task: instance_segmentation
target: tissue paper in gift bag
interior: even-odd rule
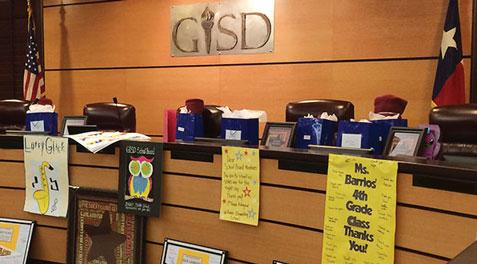
[[[247,140],[249,145],[258,145],[259,123],[259,118],[230,118],[222,117],[221,124],[221,138],[229,140]]]
[[[176,122],[176,140],[193,141],[195,137],[203,137],[204,133],[203,118],[202,114],[184,113],[177,113]]]
[[[57,136],[58,117],[57,113],[53,112],[37,112],[33,113],[26,113],[26,131],[46,132],[51,135]]]
[[[337,128],[337,123],[338,122],[324,119],[312,118],[299,118],[297,123],[295,141],[295,147],[300,148],[307,149],[309,144],[318,145],[332,145]]]

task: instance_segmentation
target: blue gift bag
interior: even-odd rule
[[[221,124],[221,138],[233,140],[247,140],[249,145],[258,145],[259,123],[259,119],[257,118],[244,119],[236,118],[226,118],[222,117]]]
[[[395,126],[396,127],[407,127],[408,123],[407,119],[385,119],[381,120],[376,120],[370,121],[373,123],[378,125],[378,135],[379,143],[375,146],[375,150],[374,154],[381,155],[385,147],[386,141],[390,131],[391,127]]]
[[[341,147],[368,148],[373,148],[373,154],[377,155],[381,154],[383,147],[385,143],[386,139],[385,135],[389,130],[386,124],[382,123],[354,122],[355,121],[340,121],[338,125],[338,129],[337,146]]]
[[[297,124],[295,138],[295,147],[300,148],[307,149],[309,144],[318,145],[332,145],[335,135],[337,131],[337,122],[324,119],[312,118],[299,118]]]
[[[176,140],[189,141],[193,141],[195,137],[203,137],[204,133],[203,118],[204,117],[200,114],[184,113],[178,113],[176,117]]]
[[[38,113],[26,113],[26,130],[29,131],[46,132],[51,135],[55,136],[57,135],[58,117],[57,113],[53,112],[42,112]]]

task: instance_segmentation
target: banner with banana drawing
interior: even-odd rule
[[[68,206],[68,189],[69,185],[68,168],[68,139],[60,137],[42,136],[24,135],[24,142],[25,190],[25,200],[24,211],[44,215],[59,217],[66,217]]]

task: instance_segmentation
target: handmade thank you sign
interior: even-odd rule
[[[120,161],[119,190],[120,194],[118,199],[120,212],[125,212],[148,216],[159,216],[160,210],[160,200],[162,172],[162,155],[163,143],[121,141],[121,148]]]
[[[230,221],[257,226],[259,217],[259,197],[260,181],[259,176],[260,172],[259,159],[259,150],[257,149],[234,147],[224,147],[222,149],[222,185],[221,198],[220,219]]]
[[[352,263],[359,264],[394,264],[394,249],[395,227],[397,162],[340,155],[330,155],[329,159],[327,185],[322,256],[322,264]]]
[[[24,136],[24,155],[25,177],[25,201],[24,210],[28,212],[59,217],[66,217],[68,206],[69,181],[68,176],[68,139],[60,137],[40,136]]]

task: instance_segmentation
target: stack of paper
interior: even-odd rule
[[[90,151],[96,153],[101,150],[112,144],[121,140],[128,140],[149,141],[150,137],[142,134],[136,133],[114,132],[93,131],[74,135],[66,135],[64,136],[74,140]]]

